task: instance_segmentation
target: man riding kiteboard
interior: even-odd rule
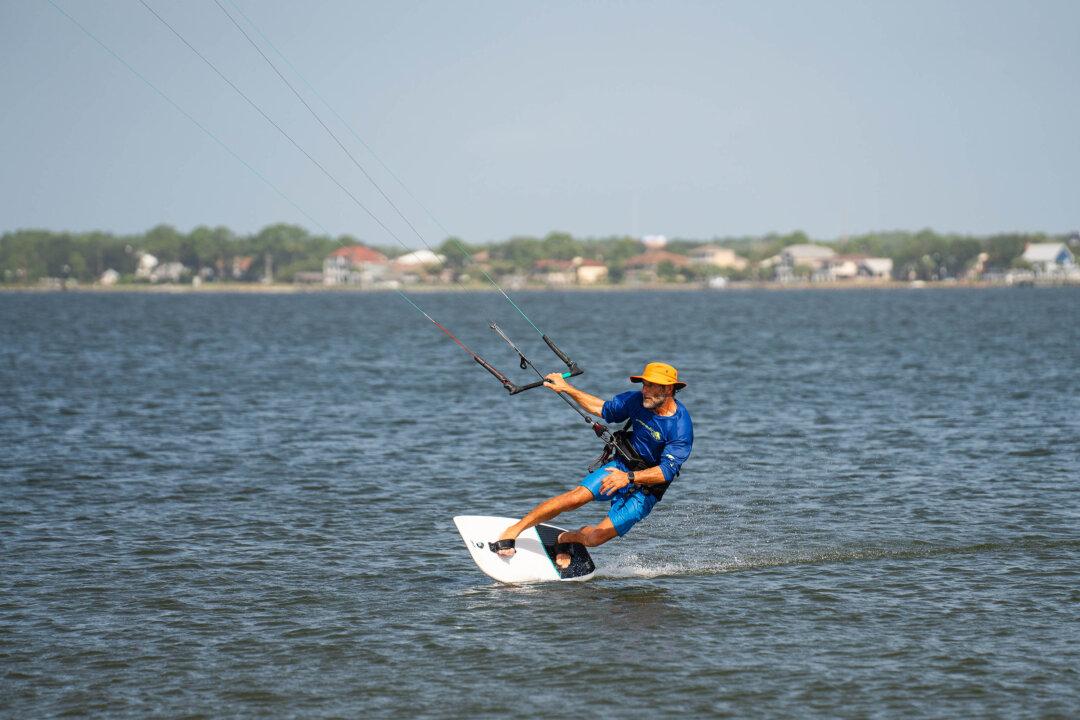
[[[611,501],[608,516],[595,525],[560,533],[556,547],[556,566],[566,568],[571,563],[570,544],[575,543],[595,547],[624,534],[636,523],[646,517],[678,474],[692,449],[693,435],[691,418],[685,407],[674,395],[687,384],[678,380],[677,370],[669,364],[648,363],[641,375],[629,377],[631,381],[643,385],[641,390],[624,392],[606,401],[575,388],[559,373],[547,374],[544,385],[569,397],[589,413],[602,416],[608,423],[627,422],[626,428],[618,433],[626,449],[585,476],[577,487],[540,503],[519,521],[506,529],[497,541],[489,544],[492,551],[507,559],[515,554],[515,540],[521,532],[594,500]]]

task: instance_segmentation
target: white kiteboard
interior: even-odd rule
[[[511,518],[484,516],[455,516],[454,521],[477,566],[486,574],[497,581],[514,584],[550,581],[587,580],[595,571],[595,566],[586,548],[576,543],[571,545],[571,564],[563,570],[556,566],[554,548],[559,534],[566,529],[546,524],[540,524],[521,533],[516,541],[516,554],[508,559],[500,557],[490,549],[488,543],[495,541],[506,528],[518,520]]]

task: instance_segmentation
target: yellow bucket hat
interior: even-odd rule
[[[641,375],[630,376],[630,381],[637,383],[648,381],[656,384],[667,385],[674,385],[679,389],[686,387],[686,383],[678,380],[678,371],[672,366],[664,363],[654,362],[646,365]]]

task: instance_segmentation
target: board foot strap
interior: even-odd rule
[[[516,539],[503,539],[488,543],[489,548],[492,552],[497,553],[501,550],[510,549],[515,549],[516,543]]]

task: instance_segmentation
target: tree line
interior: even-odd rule
[[[267,255],[271,258],[275,281],[291,282],[298,273],[321,271],[324,258],[338,247],[363,243],[355,237],[315,235],[296,225],[274,224],[250,235],[239,235],[224,227],[197,227],[186,234],[168,225],[159,225],[141,234],[121,235],[99,232],[72,233],[41,230],[19,230],[0,234],[0,282],[7,284],[35,283],[43,278],[63,278],[93,283],[109,268],[120,274],[122,280],[133,280],[141,254],[149,253],[162,262],[178,262],[209,279],[258,281],[265,271]],[[661,266],[662,279],[696,279],[707,274],[723,273],[738,279],[768,279],[772,270],[758,269],[757,262],[777,254],[787,245],[815,242],[828,245],[841,254],[862,254],[893,259],[895,278],[931,280],[959,276],[984,252],[988,269],[1005,270],[1022,264],[1020,257],[1027,242],[1065,241],[1067,237],[1033,233],[1014,233],[981,237],[925,231],[869,233],[833,241],[815,241],[802,232],[704,240],[673,239],[665,249],[682,255],[705,243],[728,247],[752,263],[743,271]],[[538,259],[569,260],[578,257],[599,260],[610,266],[612,280],[620,280],[624,261],[644,251],[642,241],[632,237],[577,238],[568,233],[552,232],[543,237],[517,236],[490,244],[468,244],[457,238],[447,238],[437,249],[450,269],[465,273],[477,252],[487,251],[486,263],[498,274],[529,272]],[[234,258],[251,258],[238,278],[231,271]],[[401,249],[372,246],[391,259],[404,253]]]

